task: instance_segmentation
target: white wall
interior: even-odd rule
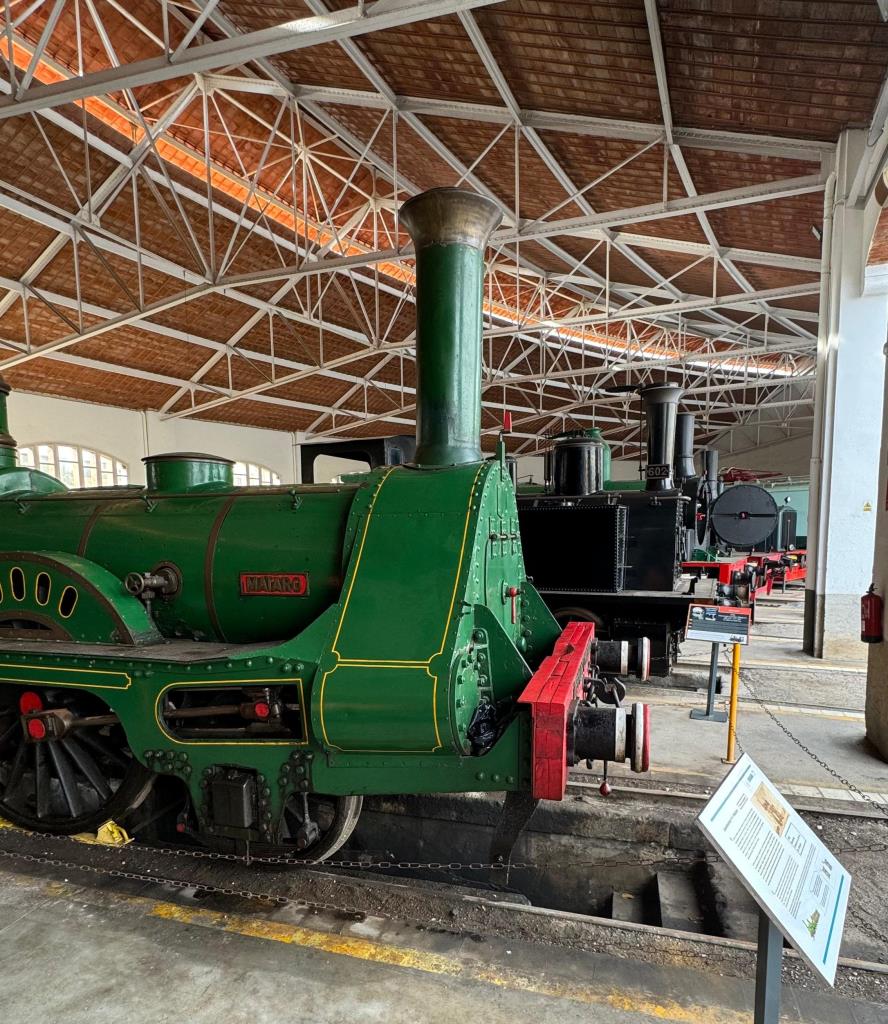
[[[295,482],[294,435],[286,432],[188,419],[164,420],[155,412],[147,413],[14,391],[8,401],[12,434],[21,446],[50,441],[63,442],[95,448],[126,462],[134,483],[145,482],[141,460],[145,455],[176,451],[196,451],[266,465],[279,474],[283,483]],[[811,439],[803,436],[732,454],[725,447],[720,456],[722,469],[732,465],[753,469],[774,470],[792,476],[807,476],[810,468]],[[316,474],[319,482],[332,479],[342,473],[361,469],[360,465],[330,457],[317,459]],[[523,483],[532,477],[537,485],[544,482],[544,460],[542,456],[522,456],[518,463],[519,478]],[[638,480],[638,462],[634,460],[613,460],[611,475],[614,480]]]
[[[339,480],[343,474],[367,472],[369,467],[367,462],[359,460],[341,458],[322,454],[317,457],[314,464],[314,482],[319,483],[329,483]]]
[[[21,447],[42,442],[61,442],[95,448],[127,463],[132,483],[144,483],[145,477],[141,460],[145,455],[179,451],[190,451],[222,456],[237,461],[252,462],[267,466],[278,474],[284,484],[295,481],[294,435],[286,432],[187,419],[164,420],[155,412],[146,413],[13,391],[8,401],[11,434]]]
[[[744,450],[730,451],[727,443],[720,444],[720,469],[726,469],[732,467],[744,468],[762,471],[775,471],[787,476],[809,477],[812,448],[812,438],[809,434],[751,448],[744,446]]]
[[[518,476],[519,482],[524,483],[532,482],[538,485],[545,483],[545,460],[543,456],[518,456]]]
[[[611,466],[610,479],[616,481],[636,481],[642,478],[639,473],[639,463],[637,459],[627,460],[622,460],[612,459]]]

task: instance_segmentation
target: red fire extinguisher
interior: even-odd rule
[[[878,643],[883,641],[882,621],[883,617],[883,604],[882,597],[875,592],[875,584],[871,584],[867,592],[861,599],[861,641],[865,643]]]

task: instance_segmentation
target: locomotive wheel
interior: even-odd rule
[[[581,621],[594,622],[596,627],[596,636],[599,629],[603,629],[604,623],[600,616],[597,615],[587,609],[579,607],[563,607],[552,612],[553,616],[559,624],[563,626],[572,621]]]
[[[307,794],[307,802],[309,823],[317,827],[317,834],[306,834],[305,797],[301,794],[292,794],[285,806],[282,824],[282,838],[286,855],[292,856],[294,852],[308,863],[318,863],[330,857],[344,845],[354,829],[361,811],[363,796],[326,796],[318,794]]]
[[[119,723],[75,728],[59,739],[27,740],[22,715],[37,710],[65,709],[76,718],[110,714],[108,707],[91,695],[56,689],[28,689],[5,687],[0,690],[0,817],[29,830],[65,834],[96,830],[109,819],[119,820],[143,801],[154,783],[154,774],[135,761]]]

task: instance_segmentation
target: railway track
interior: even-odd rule
[[[690,805],[703,805],[711,798],[713,787],[694,786],[685,782],[668,786],[645,785],[643,781],[638,783],[628,777],[620,776],[610,780],[613,795],[634,797]],[[837,790],[835,799],[828,796],[821,799],[811,799],[790,794],[786,797],[797,811],[815,814],[825,814],[833,816],[888,821],[888,804],[882,809],[867,804],[842,800],[841,808],[835,807],[841,791]],[[600,790],[600,782],[586,779],[571,774],[567,787],[568,794],[580,797],[598,794]]]

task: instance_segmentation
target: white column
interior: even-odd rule
[[[865,210],[848,206],[845,199],[865,150],[865,132],[843,132],[837,150],[835,172],[827,188],[823,238],[826,272],[822,294],[809,521],[809,569],[806,594],[805,649],[817,657],[861,659],[864,655],[859,639],[859,599],[870,583],[877,508],[879,504],[879,473],[885,364],[884,349],[888,327],[888,294],[863,294],[868,241]]]
[[[293,431],[292,438],[293,481],[298,485],[303,483],[302,477],[301,460],[301,447],[306,437],[306,432],[301,430]]]
[[[868,738],[888,761],[888,642],[868,645],[868,663],[866,701],[866,728]],[[879,488],[878,492],[881,497],[877,504],[875,548],[872,572],[872,582],[884,601],[888,593],[888,512],[888,429],[888,396],[883,407],[881,458]],[[883,612],[882,630],[884,636],[888,623]],[[888,375],[884,385],[888,392]]]

